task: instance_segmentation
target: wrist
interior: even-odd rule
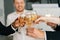
[[[17,27],[13,25],[10,26],[13,27],[15,29],[17,29]]]
[[[44,39],[45,38],[45,34],[44,31],[40,31],[40,35],[39,38],[43,38]]]
[[[16,28],[11,25],[11,28],[15,31],[18,29]]]

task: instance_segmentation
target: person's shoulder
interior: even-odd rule
[[[36,13],[36,11],[32,10],[24,10],[27,12]]]
[[[11,12],[13,13],[9,13],[8,16],[13,15],[17,12]]]
[[[34,10],[33,10],[26,10],[24,11],[35,12]]]
[[[24,10],[27,11],[34,11],[32,10]]]
[[[36,11],[32,10],[25,10],[25,12],[32,12],[32,13]]]
[[[9,13],[7,17],[9,17],[13,16],[16,12],[11,12],[13,13]]]

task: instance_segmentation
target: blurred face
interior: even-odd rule
[[[15,0],[14,3],[14,5],[16,9],[16,11],[21,12],[23,11],[25,7],[25,3],[24,0]]]

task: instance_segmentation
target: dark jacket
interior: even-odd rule
[[[13,34],[15,32],[11,27],[11,25],[7,27],[5,26],[0,22],[0,35],[6,35]]]
[[[57,28],[54,30],[57,30],[53,32],[49,31],[46,32],[47,38],[47,40],[60,40],[60,26],[57,25]]]

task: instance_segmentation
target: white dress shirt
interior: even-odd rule
[[[31,14],[31,11],[30,10],[24,10],[24,12],[22,14],[17,14],[16,12],[14,12],[10,14],[7,16],[7,26],[8,26],[13,23],[17,18],[21,16],[23,17],[23,16],[26,16],[27,14]],[[36,39],[36,38],[32,38],[32,37],[26,36],[26,33],[24,37],[23,34],[25,32],[25,30],[21,32],[23,32],[22,34],[20,34],[17,32],[14,34],[13,40],[24,40],[24,39],[21,39],[25,37],[26,39],[25,40],[42,40],[42,39]],[[43,24],[42,25],[44,25],[44,27],[43,26],[41,26],[41,24],[39,25],[39,27],[38,26],[34,26],[34,28],[40,28],[40,29],[43,28],[43,30],[47,30],[47,29],[45,29],[47,26],[45,27],[45,25]],[[45,33],[45,40],[46,40],[46,33]],[[15,30],[12,26],[13,29]],[[51,31],[49,30],[49,31]],[[32,11],[33,12],[33,11]],[[45,28],[44,27],[45,27]],[[23,36],[23,37],[22,37]]]
[[[38,38],[34,38],[26,35],[26,26],[22,28],[21,31],[22,32],[15,32],[14,37],[13,35],[13,40],[45,40],[41,38],[42,39]]]
[[[13,38],[13,40],[26,40],[23,38],[25,37],[26,39],[27,40],[35,40],[37,39],[27,36],[26,35],[24,32],[25,32],[24,28],[21,32],[23,34],[19,34],[19,32],[16,32]],[[21,16],[21,14],[16,14],[18,13],[14,12],[12,13],[7,16],[7,26],[8,26],[14,22],[17,18]],[[23,15],[22,13],[22,17],[24,15],[31,14],[32,11],[28,10],[24,10]],[[12,28],[15,30],[13,27]],[[24,35],[25,34],[25,36]]]
[[[43,39],[47,40],[46,32],[44,31],[45,38]]]
[[[8,26],[14,22],[18,17],[27,15],[28,14],[32,14],[29,12],[33,12],[29,10],[24,10],[22,14],[20,12],[19,15],[16,11],[11,13],[7,16],[7,26]]]

